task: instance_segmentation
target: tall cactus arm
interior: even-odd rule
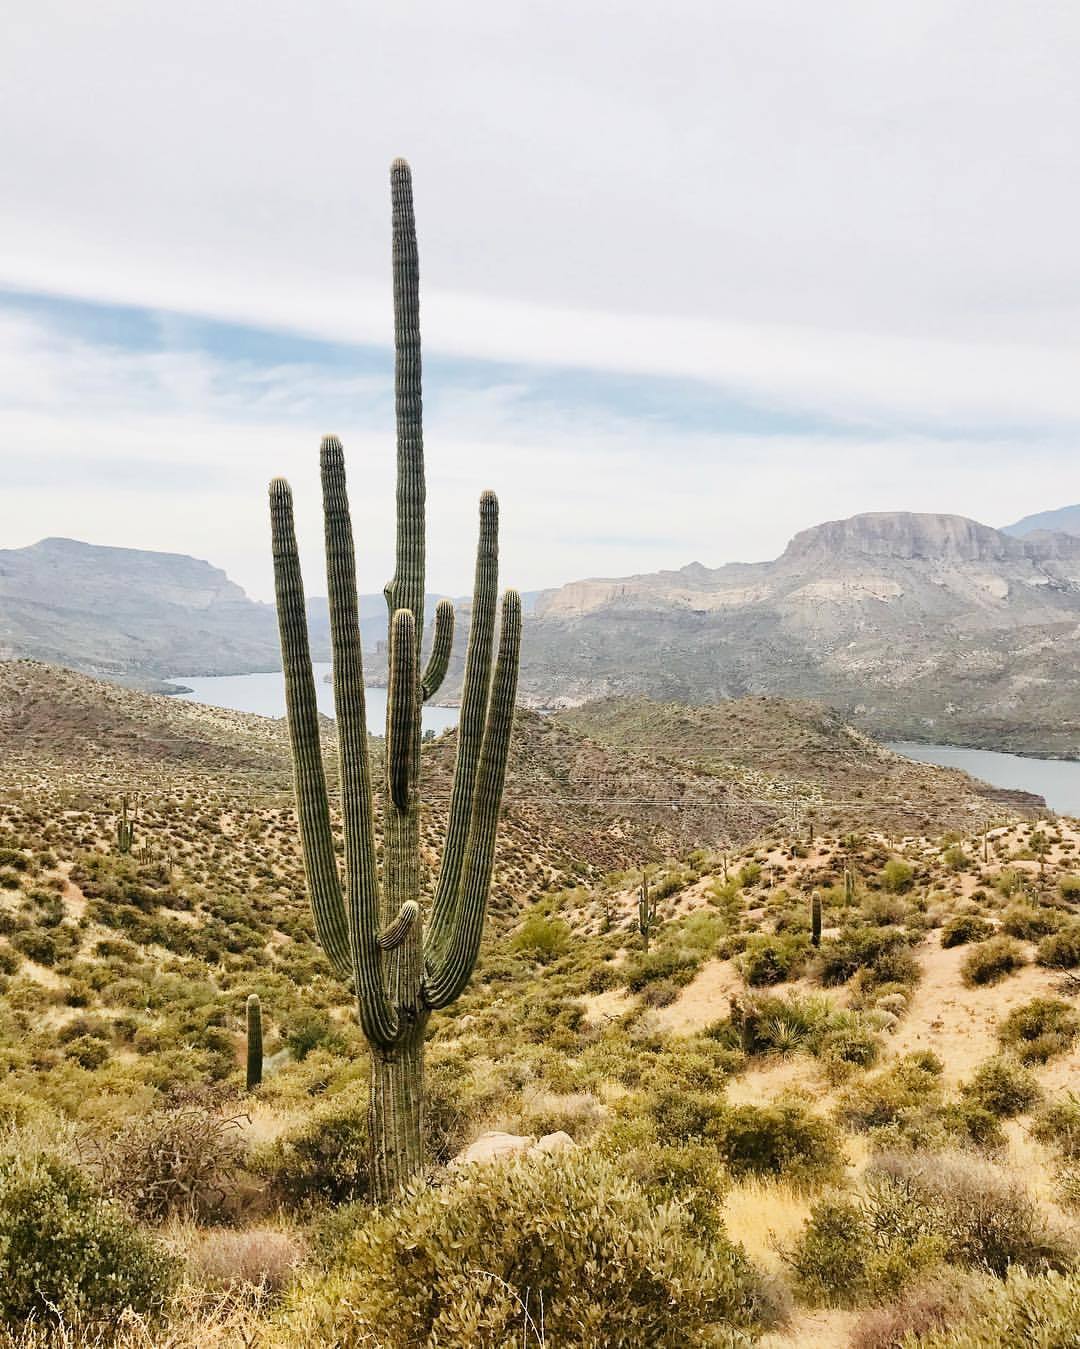
[[[484,492],[480,499],[478,541],[470,628],[458,728],[458,741],[445,847],[428,930],[427,946],[437,964],[444,957],[453,931],[461,873],[468,841],[477,768],[481,753],[488,702],[498,583],[498,502],[493,492]]]
[[[415,696],[417,672],[417,649],[415,623],[411,611],[404,609],[395,612],[391,623],[387,702],[386,775],[393,803],[400,811],[408,810],[413,786],[416,740],[419,730],[419,704]]]
[[[384,588],[390,615],[402,607],[413,611],[417,634],[424,631],[425,558],[424,553],[425,497],[422,416],[421,357],[419,314],[419,269],[410,165],[403,159],[396,159],[391,167],[393,292],[395,325],[395,403],[397,434],[397,515],[395,576]]]
[[[428,1007],[443,1008],[459,996],[471,976],[479,948],[491,879],[496,834],[512,730],[521,640],[521,602],[518,592],[510,589],[503,597],[499,651],[491,686],[484,736],[476,780],[466,855],[452,931],[444,951],[435,952],[425,975],[424,994]]]
[[[436,606],[431,652],[421,682],[421,701],[427,701],[437,692],[442,683],[447,671],[452,650],[455,621],[454,607],[451,601],[443,599]]]
[[[330,436],[323,441],[321,455],[328,593],[334,677],[335,710],[338,729],[345,843],[346,892],[354,978],[363,1029],[373,1044],[388,1048],[396,1044],[400,1024],[387,995],[378,935],[380,929],[378,876],[373,827],[373,814],[354,549],[341,442]]]
[[[353,974],[347,918],[332,836],[324,769],[321,752],[315,685],[310,655],[303,584],[295,536],[292,492],[286,480],[277,477],[270,484],[269,492],[276,601],[285,684],[288,727],[294,771],[295,793],[306,880],[319,940],[339,977],[348,981]]]

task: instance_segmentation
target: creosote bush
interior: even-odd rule
[[[584,1150],[554,1158],[537,1158],[467,1168],[442,1189],[412,1190],[400,1204],[362,1222],[333,1270],[298,1289],[288,1299],[286,1316],[323,1343],[376,1343],[387,1349],[415,1349],[423,1345],[463,1345],[483,1349],[538,1342],[541,1322],[547,1342],[563,1349],[593,1349],[600,1344],[618,1344],[624,1349],[681,1349],[689,1343],[707,1343],[710,1331],[755,1330],[775,1320],[776,1310],[764,1281],[741,1251],[720,1234],[697,1234],[687,1211],[677,1201],[653,1206],[643,1190],[613,1162]]]
[[[1004,1047],[1011,1050],[1025,1063],[1044,1063],[1053,1057],[1067,1052],[1080,1036],[1080,1014],[1068,1003],[1058,998],[1037,997],[1011,1011],[999,1027],[998,1037]]]
[[[1037,1078],[1031,1071],[1016,1060],[1004,1055],[999,1055],[980,1064],[969,1082],[962,1087],[962,1096],[999,1118],[1011,1118],[1030,1109],[1040,1099],[1041,1093]]]

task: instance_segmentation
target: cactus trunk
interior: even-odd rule
[[[425,511],[417,254],[409,166],[396,160],[392,168],[397,440],[397,522],[395,574],[384,590],[388,608],[389,653],[382,875],[377,862],[353,541],[341,442],[325,438],[321,454],[328,589],[345,842],[344,885],[338,872],[322,761],[303,592],[288,483],[276,478],[270,489],[275,578],[298,813],[307,882],[320,940],[340,977],[351,980],[357,992],[359,1019],[372,1050],[370,1109],[371,1177],[376,1200],[389,1201],[423,1166],[423,1040],[429,1014],[456,999],[475,965],[485,915],[515,700],[521,625],[520,598],[511,590],[503,598],[498,656],[493,665],[497,578],[497,503],[490,492],[481,496],[476,578],[446,846],[426,938],[421,916],[420,835],[421,718],[423,701],[437,689],[447,669],[453,635],[453,605],[439,603],[428,667],[420,674],[419,645],[424,629]]]
[[[812,946],[816,948],[820,946],[822,930],[822,903],[819,891],[814,891],[811,900],[811,938]]]
[[[263,1043],[261,1005],[258,995],[252,993],[247,1000],[246,1008],[247,1050],[246,1073],[246,1085],[249,1092],[261,1084],[263,1067]]]

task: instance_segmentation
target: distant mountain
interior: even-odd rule
[[[178,672],[216,674],[280,668],[274,606],[253,601],[217,567],[184,555],[93,545],[63,538],[49,538],[25,548],[0,551],[0,656],[36,658],[106,676],[162,676]]]
[[[958,516],[882,512],[829,522],[798,534],[776,561],[709,568],[697,562],[676,571],[574,582],[540,597],[523,646],[522,691],[532,702],[566,704],[612,695],[637,695],[699,703],[756,693],[821,699],[875,734],[1071,755],[1080,753],[1080,539],[1065,533],[1040,533],[1021,539]]]
[[[1023,537],[1038,532],[1060,532],[1080,537],[1080,505],[1073,505],[1057,509],[1027,516],[1013,524],[1003,528],[1002,532],[1017,537]]]

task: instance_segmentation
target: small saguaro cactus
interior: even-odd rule
[[[263,1069],[263,1041],[261,1003],[257,994],[253,993],[247,998],[246,1009],[246,1085],[249,1093],[261,1084]]]
[[[649,948],[651,931],[656,919],[658,903],[658,897],[651,892],[648,882],[647,873],[643,870],[640,883],[638,903],[638,928],[643,940],[644,951],[648,952]]]
[[[856,882],[854,868],[850,866],[845,868],[844,877],[844,893],[845,905],[850,906],[856,902]]]
[[[493,659],[498,585],[498,508],[494,493],[482,494],[474,591],[445,848],[427,923],[421,917],[420,813],[421,711],[445,678],[451,652],[455,611],[448,600],[436,607],[430,657],[422,672],[419,662],[425,596],[425,486],[422,429],[418,267],[410,169],[401,159],[391,166],[397,444],[396,571],[385,590],[388,612],[388,669],[381,875],[376,847],[354,549],[342,446],[334,436],[323,439],[321,461],[328,592],[344,837],[344,885],[338,869],[319,735],[319,724],[290,487],[280,478],[269,485],[276,595],[299,826],[306,876],[318,937],[338,975],[356,990],[360,1023],[373,1053],[370,1095],[371,1183],[377,1201],[389,1201],[423,1166],[423,1040],[430,1013],[453,1003],[470,979],[483,930],[513,718],[521,634],[521,601],[515,590],[503,596],[497,656]]]
[[[138,810],[138,803],[136,798],[134,812],[129,818],[129,799],[126,793],[121,796],[121,811],[116,825],[117,846],[118,852],[125,855],[131,852],[134,840],[135,826]]]
[[[820,893],[816,890],[812,892],[811,903],[811,940],[813,947],[818,948],[821,942],[822,924],[822,903]]]

